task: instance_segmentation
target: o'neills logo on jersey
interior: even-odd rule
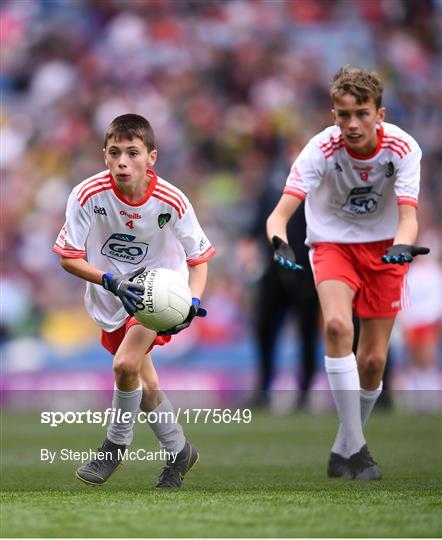
[[[143,272],[142,274],[138,275],[136,279],[136,283],[144,286],[144,294],[141,300],[137,304],[137,308],[140,310],[146,310],[150,313],[154,312],[153,290],[155,278],[157,273],[156,268],[152,270]]]
[[[120,215],[128,217],[130,219],[140,219],[143,217],[138,213],[129,213],[124,210],[121,210],[120,213]]]

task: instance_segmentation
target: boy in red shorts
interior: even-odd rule
[[[366,480],[380,479],[381,474],[367,448],[363,428],[382,390],[382,378],[387,355],[388,344],[396,314],[407,301],[406,276],[408,265],[416,255],[429,253],[428,249],[414,246],[418,230],[416,213],[419,188],[421,150],[414,139],[398,127],[384,122],[385,109],[382,105],[382,82],[377,74],[356,68],[343,67],[337,72],[331,84],[330,93],[334,106],[332,113],[335,124],[312,138],[293,164],[282,197],[267,221],[267,234],[273,245],[275,261],[286,268],[298,270],[293,251],[287,243],[286,224],[304,199],[306,204],[307,244],[311,246],[310,257],[324,320],[326,345],[325,367],[340,421],[338,433],[331,452],[327,471],[329,476]],[[352,312],[360,319],[360,335],[356,357],[352,351],[353,333]]]
[[[66,221],[52,249],[61,256],[61,265],[65,270],[86,281],[85,305],[88,312],[102,330],[102,345],[114,355],[113,366],[115,385],[112,406],[116,414],[108,427],[106,437],[95,458],[78,468],[75,476],[88,485],[102,485],[122,464],[124,453],[133,440],[133,426],[139,409],[150,414],[148,422],[166,455],[170,456],[157,484],[158,488],[181,488],[184,475],[191,470],[198,460],[198,452],[185,438],[182,427],[176,419],[172,405],[160,388],[157,373],[150,355],[153,346],[167,343],[172,335],[188,327],[195,316],[206,316],[206,311],[199,306],[207,277],[207,262],[215,255],[215,251],[201,227],[190,202],[180,190],[159,176],[152,170],[157,158],[154,132],[148,120],[136,114],[125,114],[114,119],[106,131],[104,143],[104,159],[107,169],[85,180],[73,188],[67,204]],[[165,267],[178,272],[187,279],[193,296],[189,315],[183,323],[167,331],[157,333],[144,327],[133,316],[144,288],[133,279],[148,268]]]

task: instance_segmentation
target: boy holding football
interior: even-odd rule
[[[189,200],[180,190],[156,175],[151,168],[155,164],[157,157],[153,130],[146,118],[133,114],[125,114],[114,119],[107,130],[104,142],[104,160],[108,169],[85,180],[74,188],[67,203],[66,221],[52,249],[61,256],[61,264],[64,269],[87,282],[85,300],[87,311],[102,329],[102,345],[114,355],[113,368],[115,379],[113,409],[121,412],[118,418],[130,418],[129,422],[113,422],[109,425],[106,438],[100,449],[105,458],[93,460],[77,469],[76,477],[89,485],[102,485],[121,464],[121,457],[133,438],[133,420],[138,410],[159,413],[148,418],[170,418],[174,408],[160,389],[157,374],[150,355],[153,346],[168,343],[172,335],[189,326],[195,316],[205,316],[206,312],[200,306],[200,298],[204,290],[207,277],[207,261],[215,255],[215,251],[199,224]],[[144,287],[134,279],[148,268],[165,267],[178,272],[187,278],[193,296],[191,309],[185,322],[166,332],[158,333],[142,326],[133,316]],[[177,458],[168,461],[157,484],[158,488],[181,488],[183,476],[197,463],[198,454],[195,448],[185,440],[182,427],[175,421],[162,422],[149,422],[162,447]]]
[[[340,425],[328,462],[328,476],[366,480],[382,478],[380,472],[367,448],[363,428],[382,390],[382,380],[389,340],[396,315],[407,300],[406,275],[409,264],[417,254],[427,254],[429,249],[414,246],[418,229],[416,213],[419,188],[421,150],[414,139],[398,127],[384,122],[385,109],[382,105],[382,82],[376,73],[344,66],[334,76],[330,89],[333,106],[332,113],[335,125],[326,129],[311,139],[293,164],[282,197],[267,221],[267,234],[273,245],[275,261],[286,268],[298,270],[293,251],[287,242],[286,224],[305,198],[306,203],[307,243],[310,247],[310,258],[324,321],[326,346],[325,367],[340,421]],[[360,336],[356,356],[352,352],[353,333],[352,312],[360,319]]]

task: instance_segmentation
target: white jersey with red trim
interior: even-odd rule
[[[353,153],[346,145],[339,127],[335,126],[329,127],[312,138],[296,159],[292,167],[283,192],[306,200],[307,244],[322,242],[347,243],[379,241],[395,237],[398,221],[398,204],[408,204],[416,206],[419,192],[421,151],[416,141],[408,134],[393,124],[383,123],[378,130],[378,142],[376,150],[370,156],[361,156]]]
[[[119,192],[111,173],[107,170],[85,180],[74,188],[67,203],[66,219],[52,250],[67,258],[86,258],[91,265],[105,272],[123,274],[143,266],[147,268],[165,267],[176,271],[188,279],[188,266],[194,266],[210,260],[216,253],[202,229],[188,199],[180,190],[151,171],[147,171],[150,181],[146,196],[137,203],[131,203]],[[86,307],[92,318],[107,332],[112,332],[122,326],[127,316],[120,300],[101,286],[87,282],[85,298]]]

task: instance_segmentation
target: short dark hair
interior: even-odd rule
[[[114,137],[116,141],[123,139],[133,140],[134,137],[141,139],[147,148],[149,152],[155,149],[155,139],[153,130],[149,121],[142,116],[135,114],[125,114],[115,118],[106,130],[104,141],[104,147],[105,149],[110,138]]]
[[[366,103],[372,98],[377,109],[382,105],[383,83],[379,75],[375,72],[370,72],[366,70],[358,68],[353,68],[349,66],[343,66],[334,76],[330,88],[330,95],[333,101],[345,94],[349,94],[355,97],[358,104]]]

